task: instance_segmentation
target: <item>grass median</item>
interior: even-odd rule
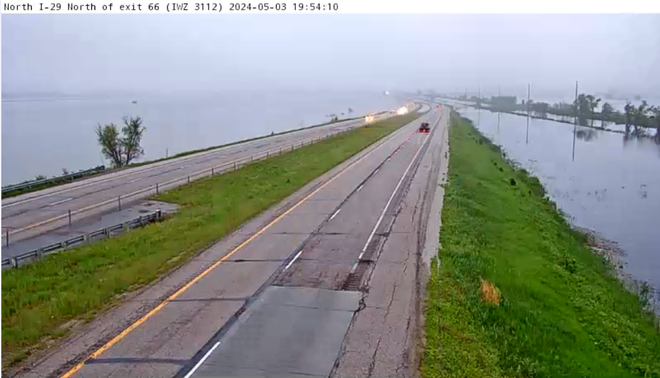
[[[501,155],[499,149],[484,138],[465,120],[453,116],[450,132],[451,154],[449,176],[442,217],[440,264],[435,260],[428,288],[426,315],[427,346],[422,369],[423,377],[502,377],[506,376],[543,377],[656,377],[660,376],[660,333],[653,323],[653,315],[643,309],[639,297],[628,292],[614,274],[608,263],[585,246],[586,236],[573,230],[550,201],[544,198],[545,193],[539,181],[522,170],[512,168]]]
[[[2,272],[2,350],[3,370],[54,339],[66,335],[79,320],[85,321],[120,301],[122,294],[138,289],[187,261],[191,257],[256,215],[282,200],[314,179],[370,145],[418,117],[418,112],[395,117],[353,130],[266,160],[253,163],[238,170],[209,178],[202,179],[160,195],[156,199],[179,204],[182,209],[169,220],[132,231],[119,237],[54,255],[32,264]]]
[[[348,121],[364,118],[364,116],[357,116],[357,117],[341,119],[320,124],[269,134],[228,143],[204,148],[186,151],[167,157],[135,163],[132,163],[127,166],[116,168],[111,168],[93,173],[84,175],[75,176],[68,179],[58,179],[56,178],[52,181],[22,189],[13,190],[2,194],[2,199],[6,199],[28,193],[34,192],[53,187],[96,176],[115,172],[126,169],[138,167],[164,161],[171,160],[203,152],[210,151],[235,145],[250,142],[275,136],[283,135],[295,132]],[[376,114],[381,114],[385,112],[380,112]]]

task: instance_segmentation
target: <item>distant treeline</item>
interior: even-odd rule
[[[660,135],[660,106],[649,105],[646,100],[642,100],[641,104],[636,106],[629,102],[625,105],[623,113],[616,110],[607,102],[602,103],[600,111],[596,111],[601,103],[601,99],[589,94],[580,94],[572,104],[564,102],[551,104],[544,102],[536,102],[531,100],[527,104],[524,99],[519,102],[516,96],[493,96],[489,98],[480,98],[476,96],[468,97],[464,95],[455,98],[459,100],[476,102],[477,106],[499,112],[527,112],[528,110],[541,118],[546,118],[548,113],[559,116],[578,117],[581,124],[585,124],[584,120],[597,120],[625,125],[627,130],[633,128],[638,131],[642,128],[655,128]]]

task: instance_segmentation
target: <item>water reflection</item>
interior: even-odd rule
[[[541,180],[551,197],[575,225],[594,230],[606,238],[616,242],[626,253],[624,259],[628,271],[636,278],[648,282],[659,291],[660,285],[660,247],[657,242],[658,225],[660,221],[660,136],[656,130],[627,128],[611,130],[616,126],[606,123],[594,122],[594,127],[586,127],[579,122],[576,126],[574,120],[565,119],[560,122],[534,118],[527,124],[527,117],[467,108],[463,108],[460,113],[473,121],[484,134],[503,147],[509,157],[534,174]]]
[[[576,130],[576,136],[577,138],[588,142],[593,140],[597,138],[599,133],[605,132],[604,131],[588,127],[578,127]]]

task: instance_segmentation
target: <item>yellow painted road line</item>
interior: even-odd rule
[[[157,184],[162,188],[178,181],[182,181],[190,177],[194,177],[221,167],[231,167],[234,163],[238,163],[244,160],[247,161],[248,157],[242,158],[227,162],[211,168],[206,168],[193,173]],[[9,236],[22,232],[69,217],[68,213],[54,217],[17,229],[9,231]],[[118,199],[112,197],[111,199],[87,206],[81,209],[72,211],[70,215],[77,215],[83,212],[113,203]],[[121,197],[125,199],[154,189],[156,185],[151,185],[127,194],[121,195]],[[278,147],[260,153],[262,157],[266,157],[270,154],[282,150]],[[301,141],[302,144],[312,141],[319,138],[309,138]],[[51,195],[49,194],[38,198],[40,199]],[[348,123],[344,126],[352,125],[354,123]],[[3,239],[6,234],[2,234]],[[359,124],[361,122],[355,122]],[[11,204],[6,206],[11,206]]]
[[[258,231],[227,254],[214,263],[170,296],[105,344],[61,376],[61,378],[67,378],[71,377],[85,365],[86,361],[97,357],[121,340],[133,330],[157,313],[169,302],[176,298],[218,266],[279,221],[299,206],[339,177],[383,146],[401,132],[406,129],[404,125],[400,130],[391,135],[381,144],[345,168],[312,192]]]

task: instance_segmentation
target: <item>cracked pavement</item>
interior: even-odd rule
[[[306,186],[283,202],[247,223],[168,276],[132,296],[122,305],[88,324],[49,354],[18,372],[20,376],[55,376],[68,372],[74,377],[250,376],[415,376],[415,342],[419,326],[419,309],[424,277],[421,246],[425,245],[428,220],[437,186],[437,174],[449,113],[445,109],[433,111],[373,145]],[[443,117],[430,135],[415,132],[422,121],[429,120],[434,124],[441,112]],[[351,278],[356,278],[358,291],[342,290]],[[109,340],[113,341],[89,359],[85,359]],[[174,299],[166,299],[183,287],[187,289]],[[142,318],[158,305],[158,312]],[[145,319],[135,327],[136,319]]]
[[[437,125],[428,149],[423,157],[406,193],[399,205],[389,236],[383,243],[378,257],[365,285],[362,303],[350,326],[332,376],[337,378],[350,377],[418,377],[419,357],[417,349],[423,323],[422,313],[425,283],[427,279],[430,258],[437,253],[439,233],[439,219],[443,192],[439,192],[440,186],[446,176],[448,156],[447,132],[449,115],[447,110],[446,117]]]

